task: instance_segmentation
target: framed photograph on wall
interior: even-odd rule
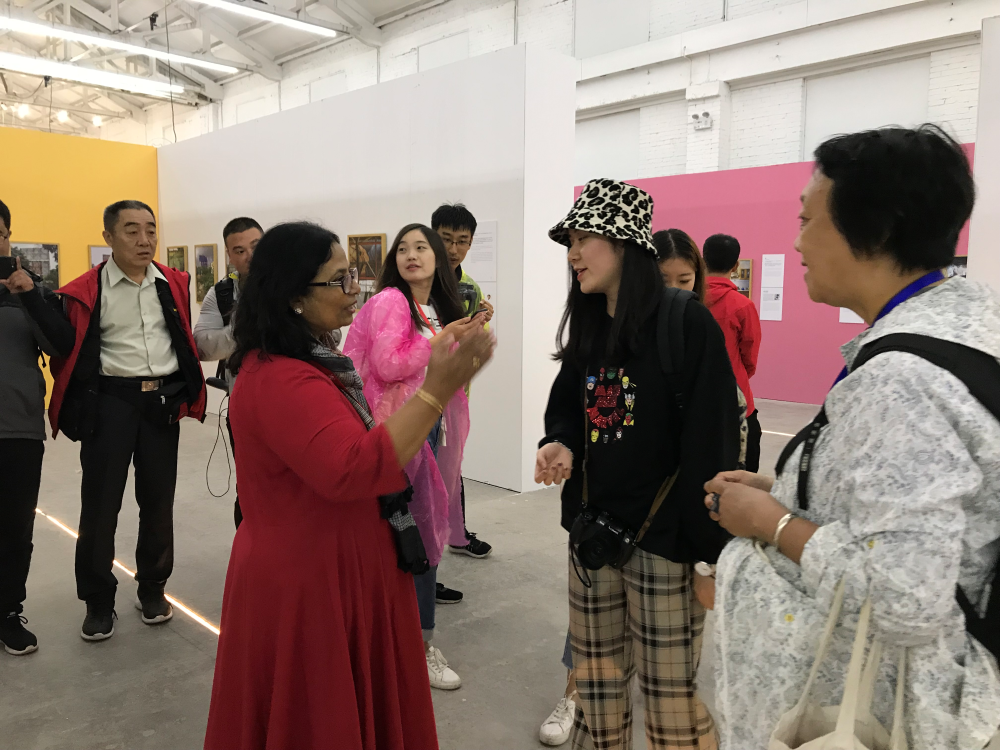
[[[196,300],[198,304],[202,303],[209,290],[214,286],[217,281],[217,244],[206,244],[204,245],[195,245],[194,249],[196,292]]]
[[[956,256],[950,265],[945,270],[946,276],[950,278],[956,276],[967,278],[967,272],[968,256]]]
[[[167,248],[167,266],[174,269],[185,272],[187,271],[187,246],[176,246]]]
[[[387,251],[387,236],[383,234],[367,234],[365,235],[349,235],[347,249],[349,266],[358,268],[361,291],[358,302],[359,309],[369,299],[373,296],[376,281],[381,273]]]
[[[52,291],[56,291],[60,287],[59,274],[59,248],[58,244],[42,243],[10,242],[11,255],[21,259],[21,267],[31,271],[42,278],[42,285]]]
[[[110,259],[112,252],[111,248],[106,246],[96,246],[90,245],[89,249],[90,267],[93,268],[98,266]]]
[[[740,259],[738,267],[731,276],[732,281],[736,284],[738,292],[748,298],[752,298],[752,259]]]

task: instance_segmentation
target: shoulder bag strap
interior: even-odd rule
[[[658,492],[648,515],[646,519],[636,535],[635,544],[638,545],[642,540],[652,523],[654,518],[677,479],[680,471],[679,467],[674,474],[666,479]]]

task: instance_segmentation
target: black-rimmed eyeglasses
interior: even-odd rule
[[[325,282],[311,282],[306,286],[315,287],[329,287],[340,286],[345,294],[351,294],[353,287],[359,282],[359,272],[357,268],[351,268],[345,275],[337,279]]]

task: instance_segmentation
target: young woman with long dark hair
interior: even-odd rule
[[[568,480],[562,492],[562,523],[570,533],[570,639],[578,693],[572,738],[574,749],[631,747],[630,677],[637,672],[645,699],[646,735],[650,748],[689,747],[703,750],[717,747],[713,721],[694,691],[705,613],[692,591],[694,562],[714,563],[728,538],[712,522],[703,503],[702,484],[717,466],[737,466],[738,412],[734,380],[721,332],[710,313],[696,300],[688,301],[683,316],[683,362],[676,379],[664,373],[658,347],[668,332],[657,332],[657,311],[665,293],[651,234],[652,198],[634,186],[608,179],[589,182],[568,216],[551,230],[550,238],[566,246],[573,277],[558,341],[557,357],[563,363],[551,391],[545,418],[546,433],[537,455],[536,481],[550,484]],[[606,536],[611,527],[629,530],[640,539],[633,553],[602,559],[601,551],[621,550],[620,535]]]
[[[452,353],[453,338],[447,334],[429,356],[420,391],[377,426],[362,393],[362,382],[352,363],[332,345],[328,333],[352,322],[359,286],[336,234],[314,224],[294,223],[275,226],[261,238],[234,317],[235,350],[227,361],[236,378],[230,414],[240,448],[236,456],[244,520],[236,533],[226,579],[219,643],[205,745],[206,750],[262,750],[268,746],[306,750],[340,747],[386,750],[404,747],[438,747],[410,570],[426,568],[427,560],[401,495],[409,484],[402,468],[420,452],[441,409],[490,356],[493,343],[485,332],[472,334]]]
[[[482,317],[465,318],[455,276],[450,270],[446,250],[439,235],[422,224],[410,224],[401,230],[390,248],[377,285],[377,291],[356,316],[345,342],[345,353],[352,358],[364,383],[364,391],[377,424],[389,418],[421,387],[432,352],[444,341],[460,340],[484,327]],[[464,446],[469,430],[468,401],[463,391],[448,395],[451,399],[420,452],[405,466],[414,494],[410,507],[424,543],[431,569],[414,577],[425,646],[428,673],[432,687],[454,691],[462,682],[432,642],[435,625],[436,593],[436,571],[454,523],[462,527],[460,471]]]
[[[687,233],[679,229],[673,228],[656,232],[652,237],[657,253],[656,258],[665,285],[693,291],[698,297],[699,301],[704,305],[706,298],[706,268],[701,254],[696,243]]]

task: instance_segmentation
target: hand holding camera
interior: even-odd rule
[[[26,271],[22,270],[20,257],[14,257],[12,258],[0,258],[0,284],[7,288],[10,293],[15,294],[19,294],[30,291],[34,288],[35,284]]]

